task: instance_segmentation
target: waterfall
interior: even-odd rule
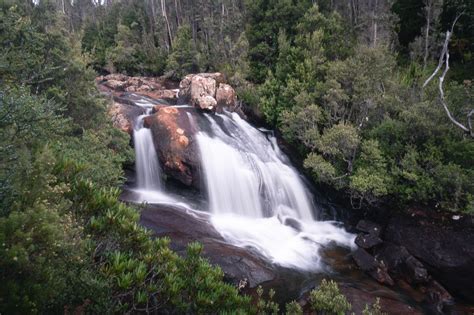
[[[269,217],[275,215],[287,215],[294,216],[300,219],[309,220],[313,218],[310,199],[299,175],[292,167],[285,163],[287,159],[279,150],[272,136],[270,140],[261,132],[251,126],[234,113],[229,117],[225,115],[219,115],[226,134],[214,119],[206,114],[206,118],[210,124],[213,136],[202,132],[198,134],[197,141],[201,151],[203,167],[207,186],[211,212],[216,214],[233,213],[258,218]]]
[[[316,271],[323,268],[319,252],[322,247],[333,243],[347,247],[353,246],[354,236],[348,233],[334,222],[323,222],[314,220],[318,212],[311,199],[310,193],[296,170],[291,166],[287,158],[279,149],[273,136],[256,129],[243,120],[236,114],[227,113],[219,115],[205,115],[207,131],[200,131],[196,137],[200,151],[203,170],[213,225],[227,241],[237,246],[249,248],[254,250],[276,264],[293,268]]]
[[[291,165],[288,159],[279,149],[276,140],[270,132],[256,129],[234,113],[192,115],[188,112],[190,123],[198,132],[192,136],[200,152],[203,186],[203,192],[207,195],[208,209],[196,209],[210,212],[209,219],[214,227],[228,243],[254,251],[273,263],[287,267],[304,270],[319,271],[324,268],[321,261],[320,249],[331,244],[347,247],[353,246],[354,235],[348,233],[335,222],[317,221],[318,210],[312,200],[312,196],[299,174]],[[151,130],[143,126],[145,117],[151,114],[153,105],[145,99],[140,99],[136,104],[146,109],[146,113],[137,118],[133,136],[135,145],[137,184],[134,192],[138,194],[135,201],[141,202],[173,204],[194,211],[185,197],[175,195],[165,190],[161,182],[159,162],[153,141]]]
[[[151,114],[151,108],[146,108],[146,114],[138,117],[137,120],[133,135],[135,149],[136,161],[137,189],[145,190],[158,191],[161,189],[161,182],[160,169],[157,155],[153,141],[151,130],[143,126],[145,117]]]

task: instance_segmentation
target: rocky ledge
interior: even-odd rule
[[[148,205],[141,213],[140,224],[153,231],[154,237],[170,237],[171,241],[170,247],[180,254],[184,255],[188,244],[197,240],[203,245],[203,256],[208,258],[211,263],[220,266],[224,272],[226,281],[240,287],[247,289],[253,289],[260,284],[271,281],[277,278],[277,273],[275,268],[256,255],[253,255],[247,250],[227,244],[210,223],[206,215],[199,216],[195,213],[190,214],[187,210],[182,208],[162,205]]]
[[[474,302],[474,236],[474,223],[472,217],[442,214],[425,210],[413,209],[404,214],[396,215],[390,218],[384,226],[365,220],[360,221],[356,228],[360,233],[355,241],[359,248],[351,254],[358,267],[367,273],[379,282],[389,286],[397,285],[408,291],[417,292],[419,302],[430,306],[433,313],[446,314],[454,302],[453,296],[459,297],[470,303]]]
[[[224,110],[244,115],[240,108],[234,89],[225,81],[225,77],[220,73],[201,73],[188,75],[178,84],[165,78],[131,77],[120,74],[114,74],[98,77],[96,81],[101,91],[114,100],[109,107],[109,114],[115,127],[132,135],[137,117],[144,114],[146,110],[144,104],[153,106],[152,114],[145,119],[144,127],[151,129],[156,150],[165,174],[170,178],[186,186],[199,189],[201,181],[198,150],[194,136],[197,131],[195,127],[203,112],[223,112]],[[173,106],[175,105],[190,105],[188,106]]]

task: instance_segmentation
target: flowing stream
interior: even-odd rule
[[[334,222],[315,221],[319,211],[313,203],[310,193],[298,173],[290,164],[286,156],[279,150],[274,137],[253,127],[234,113],[222,115],[204,115],[210,126],[210,132],[198,132],[197,140],[201,153],[201,161],[204,173],[211,215],[211,221],[215,227],[227,241],[237,246],[251,248],[272,262],[287,267],[308,270],[318,270],[322,268],[319,249],[332,243],[347,247],[352,247],[353,236],[342,229]]]
[[[205,126],[194,136],[199,148],[208,209],[197,209],[210,212],[210,221],[226,241],[236,246],[247,248],[261,255],[271,262],[282,266],[301,270],[318,271],[324,268],[320,256],[320,249],[333,244],[349,248],[353,246],[354,235],[348,233],[335,222],[325,221],[317,221],[318,209],[312,200],[312,196],[297,171],[292,167],[287,158],[279,149],[273,136],[267,132],[263,132],[253,127],[236,114],[225,113],[212,115],[205,114],[199,116],[199,122],[191,121],[194,126]],[[141,200],[153,203],[177,203],[176,198],[165,191],[161,182],[160,169],[151,131],[143,126],[143,119],[152,112],[152,104],[139,104],[146,108],[146,114],[138,117],[134,134],[136,158],[137,190],[142,195]],[[188,119],[195,119],[190,114]]]

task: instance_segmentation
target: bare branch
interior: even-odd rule
[[[449,69],[449,50],[446,50],[445,54],[446,56],[445,64],[445,68],[442,74],[439,79],[439,86],[438,84],[440,95],[440,100],[450,120],[457,126],[466,132],[470,133],[470,129],[469,129],[462,124],[457,121],[451,114],[448,108],[446,103],[445,98],[443,87],[443,82],[444,84],[445,77]],[[449,37],[450,33],[451,32],[447,31],[447,40]]]
[[[449,31],[446,32],[446,37],[441,54],[439,60],[437,68],[435,70],[429,78],[424,82],[423,87],[424,89],[428,84],[436,75],[442,67],[444,63],[444,58],[448,49],[448,46],[450,38],[452,33]]]
[[[464,14],[464,11],[459,14],[456,17],[451,27],[451,30],[446,32],[446,36],[442,51],[439,60],[437,68],[435,70],[429,78],[424,82],[423,87],[424,88],[426,87],[428,83],[432,80],[442,67],[444,62],[444,58],[447,52],[448,52],[448,48],[449,42],[454,30],[455,25],[460,17]]]
[[[467,127],[456,120],[452,115],[447,105],[443,88],[444,81],[446,76],[449,69],[449,60],[450,56],[449,51],[449,42],[452,36],[454,29],[455,25],[464,12],[457,15],[451,27],[451,30],[446,31],[446,36],[442,51],[440,57],[439,62],[437,67],[430,77],[427,79],[423,85],[423,89],[432,80],[443,66],[444,63],[444,70],[439,78],[439,82],[438,87],[440,95],[440,101],[449,119],[458,127],[469,134],[474,137],[471,120],[472,115],[474,114],[474,110],[471,110],[467,116],[468,120],[468,127]]]

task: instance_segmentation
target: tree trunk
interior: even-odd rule
[[[433,1],[431,0],[427,0],[426,3],[426,20],[425,39],[423,65],[423,70],[427,69],[426,68],[429,52],[429,39],[430,31],[431,19],[433,7]]]
[[[166,0],[161,0],[161,4],[162,16],[163,16],[167,27],[168,35],[168,42],[169,48],[168,50],[172,49],[173,45],[172,40],[173,42],[173,39],[169,22],[166,10]]]

